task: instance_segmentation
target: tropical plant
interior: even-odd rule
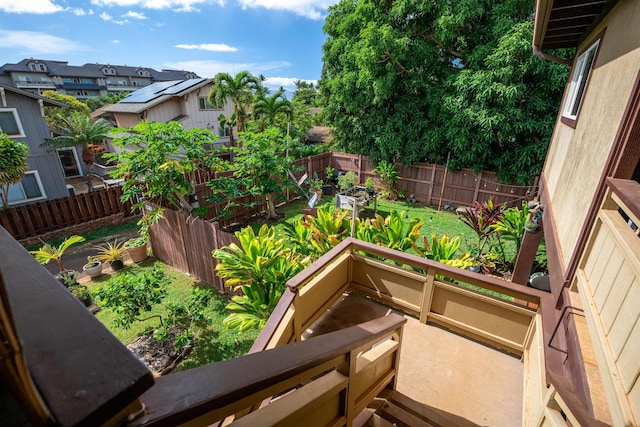
[[[523,239],[525,228],[525,224],[529,215],[529,207],[527,202],[522,202],[522,209],[515,207],[507,209],[503,214],[491,227],[492,229],[501,233],[504,235],[512,237],[516,246],[516,256],[519,252]]]
[[[391,199],[395,199],[396,195],[396,186],[398,182],[399,178],[399,173],[395,164],[395,163],[382,160],[376,166],[373,171],[380,175],[380,181],[382,185],[383,189],[383,196]]]
[[[492,198],[488,201],[483,203],[476,201],[473,207],[466,207],[460,214],[460,220],[474,230],[478,238],[478,256],[482,255],[486,244],[494,230],[492,227],[497,221],[501,219],[505,208],[504,205],[499,205],[495,204]]]
[[[229,146],[234,148],[235,144],[234,131],[234,127],[236,127],[237,121],[237,116],[235,112],[227,118],[223,113],[219,115],[218,119],[220,127],[228,130],[229,134]]]
[[[461,242],[458,236],[451,238],[445,234],[439,239],[435,233],[432,233],[431,238],[431,245],[428,244],[426,237],[424,239],[424,248],[427,252],[423,255],[429,259],[455,267],[466,269],[475,264],[468,251],[458,255],[458,251],[461,245]]]
[[[143,121],[132,128],[119,130],[125,133],[112,142],[121,148],[121,153],[108,156],[117,158],[118,164],[112,173],[112,177],[124,180],[122,200],[133,202],[133,207],[141,212],[146,201],[151,201],[161,206],[174,208],[192,214],[196,208],[194,204],[188,200],[188,195],[194,194],[193,175],[199,168],[214,170],[227,167],[225,163],[217,156],[207,150],[208,145],[213,143],[219,138],[206,129],[185,129],[179,122],[171,121],[166,123],[148,122]],[[129,145],[135,147],[135,150],[126,150],[122,148]],[[140,198],[141,193],[144,197]]]
[[[157,317],[162,327],[163,323],[161,315],[153,315],[142,319],[138,317],[143,312],[150,312],[155,304],[159,304],[166,295],[166,288],[169,283],[169,279],[163,271],[160,264],[156,263],[153,268],[142,273],[134,271],[128,271],[113,277],[95,292],[100,306],[114,311],[118,316],[114,320],[114,325],[126,329],[135,321],[142,321]]]
[[[90,115],[75,111],[68,115],[59,117],[59,122],[56,129],[62,135],[46,140],[43,144],[50,152],[60,148],[80,146],[82,150],[81,156],[83,161],[88,166],[87,183],[88,190],[93,192],[93,167],[96,159],[95,154],[94,144],[101,144],[111,131],[112,125],[104,119],[98,119],[94,121]]]
[[[297,254],[295,250],[285,247],[285,239],[275,237],[275,229],[265,224],[260,229],[257,235],[251,227],[245,228],[235,234],[239,241],[240,246],[233,244],[214,251],[213,256],[219,262],[216,268],[218,276],[226,280],[225,285],[232,287],[236,290],[242,290],[243,295],[232,297],[232,302],[226,307],[233,312],[223,321],[230,328],[237,329],[241,332],[254,327],[262,328],[279,300],[285,288],[285,282],[310,264],[310,259]]]
[[[2,207],[8,206],[8,194],[10,185],[20,182],[24,176],[28,167],[27,160],[29,153],[29,148],[25,143],[11,138],[5,133],[0,131],[0,194]]]
[[[405,252],[411,249],[418,251],[416,244],[420,236],[420,230],[424,223],[415,217],[409,220],[405,212],[399,212],[394,210],[385,218],[379,215],[372,219],[368,219],[359,226],[356,237],[369,242],[392,249]]]
[[[324,169],[325,175],[325,181],[326,183],[335,182],[336,178],[336,169],[330,166],[328,166]]]
[[[322,189],[323,184],[322,180],[318,179],[309,179],[307,182],[309,186],[310,191],[317,191]]]
[[[349,218],[349,212],[345,210],[336,208],[333,204],[325,204],[317,209],[316,213],[316,217],[309,215],[303,216],[300,221],[303,226],[309,229],[312,233],[312,238],[309,243],[315,248],[314,258],[317,258],[327,252],[348,236],[351,228],[351,224]],[[360,219],[356,218],[357,222]]]
[[[259,80],[248,71],[242,71],[233,76],[227,73],[218,73],[215,77],[215,82],[209,94],[209,102],[213,105],[224,105],[229,97],[233,103],[237,122],[237,131],[242,133],[245,129],[246,112],[251,103],[253,96],[253,91],[259,84]]]
[[[85,237],[74,235],[65,239],[59,246],[55,247],[48,243],[43,242],[43,246],[39,249],[35,251],[30,251],[35,257],[38,262],[44,265],[48,264],[50,261],[55,260],[58,265],[60,274],[67,271],[62,262],[62,257],[67,249],[73,245],[85,241]]]
[[[255,95],[253,102],[252,113],[252,117],[259,121],[259,130],[263,131],[266,126],[281,126],[289,121],[293,118],[293,108],[291,102],[287,99],[283,88],[281,87],[276,93],[270,96],[259,94]]]
[[[104,244],[94,247],[99,251],[94,257],[94,258],[105,263],[112,263],[115,261],[122,260],[126,251],[126,249],[123,242],[118,242],[116,239],[113,243],[109,242],[105,242]]]
[[[313,237],[314,233],[312,229],[306,226],[302,223],[301,219],[298,219],[291,222],[282,222],[280,231],[286,238],[285,245],[303,255],[315,258],[319,256],[318,251],[313,243]]]

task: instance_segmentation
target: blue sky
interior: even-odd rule
[[[0,0],[0,65],[16,62],[28,58],[68,61],[71,66],[98,62],[122,65],[151,67],[155,69],[181,69],[194,71],[203,77],[212,77],[219,72],[235,73],[244,70],[267,77],[266,85],[273,89],[284,86],[290,96],[294,87],[293,82],[298,79],[315,82],[320,78],[322,63],[322,49],[326,36],[322,30],[328,6],[339,0]]]

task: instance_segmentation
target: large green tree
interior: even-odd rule
[[[94,121],[89,115],[79,111],[72,111],[70,115],[62,116],[58,116],[56,120],[57,124],[57,130],[61,135],[48,140],[44,144],[49,150],[54,150],[58,148],[80,146],[82,150],[81,156],[83,161],[88,166],[87,183],[89,191],[93,190],[92,180],[93,178],[93,168],[95,161],[95,149],[94,145],[101,144],[111,131],[112,125],[104,119],[98,119]]]
[[[0,131],[0,186],[1,206],[4,207],[8,206],[8,190],[10,185],[20,182],[24,176],[28,167],[27,160],[29,152],[28,146],[22,142],[11,138],[6,134]]]
[[[326,103],[325,114],[335,129],[336,140],[348,151],[370,155],[375,162],[386,160],[412,164],[422,161],[444,162],[450,152],[452,167],[495,170],[501,179],[525,181],[529,175],[539,173],[569,68],[534,57],[531,46],[535,0],[464,0],[453,2],[438,0],[344,0],[331,7],[324,28],[328,37],[323,49],[324,68],[319,87]]]
[[[224,105],[229,97],[234,104],[234,108],[237,120],[237,129],[239,133],[245,130],[244,124],[246,117],[246,112],[252,101],[254,92],[257,88],[261,87],[260,80],[247,71],[242,71],[233,76],[228,73],[218,73],[215,77],[214,85],[209,94],[209,102],[213,105]]]

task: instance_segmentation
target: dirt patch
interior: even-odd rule
[[[169,338],[164,341],[160,341],[154,338],[153,334],[140,336],[126,347],[135,354],[138,358],[154,375],[159,376],[164,375],[170,372],[190,353],[192,346],[186,346],[178,350],[174,350],[174,340],[176,335],[183,330],[176,328],[170,328],[169,333]]]

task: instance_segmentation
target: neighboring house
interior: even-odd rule
[[[105,106],[97,116],[112,120],[118,127],[125,128],[132,127],[143,120],[151,122],[163,122],[176,121],[182,124],[186,129],[197,128],[207,128],[220,137],[218,145],[229,145],[229,135],[220,126],[218,119],[221,113],[229,117],[233,112],[233,104],[229,101],[223,106],[211,105],[208,100],[208,96],[214,84],[214,79],[197,78],[188,80],[178,80],[155,83],[129,94],[126,98],[115,104]]]
[[[70,195],[65,180],[65,176],[78,176],[81,172],[78,154],[74,148],[61,149],[56,152],[49,152],[41,146],[44,140],[52,136],[44,117],[44,105],[67,107],[67,105],[0,84],[0,129],[11,137],[26,143],[29,147],[28,170],[22,182],[9,186],[9,204],[13,205],[48,199],[53,199]]]
[[[109,93],[132,92],[155,82],[200,78],[194,73],[189,71],[167,70],[157,71],[151,68],[141,66],[137,67],[95,63],[78,66],[70,66],[67,62],[35,59],[29,58],[14,64],[6,64],[0,67],[0,83],[36,94],[41,94],[46,90],[54,90],[62,94],[73,96],[80,100],[105,95]]]

